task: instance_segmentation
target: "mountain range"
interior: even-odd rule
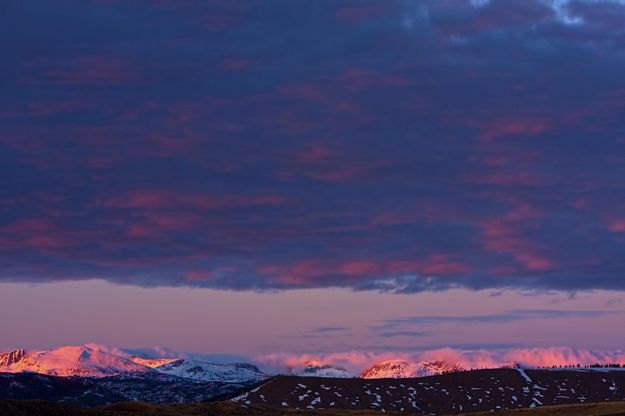
[[[330,365],[319,365],[309,364],[301,371],[296,375],[303,377],[312,377],[335,378],[353,378],[354,376],[348,372],[343,368]]]
[[[228,383],[255,382],[266,378],[265,374],[261,372],[259,368],[252,364],[242,363],[218,364],[185,359],[179,359],[154,367],[159,373],[171,375],[194,380],[207,381],[215,381]]]
[[[48,351],[25,352],[22,348],[0,355],[0,371],[14,373],[29,372],[57,376],[105,377],[123,374],[134,374],[147,372],[149,368],[125,358],[111,354],[102,350],[85,346],[68,346]]]
[[[29,351],[18,349],[0,354],[0,373],[33,373],[63,377],[83,377],[98,378],[115,376],[136,377],[149,377],[160,374],[198,381],[229,383],[254,383],[269,377],[255,365],[241,362],[223,363],[215,363],[184,357],[171,351],[166,351],[171,357],[151,356],[147,353],[140,355],[133,355],[123,350],[94,344],[78,346],[67,346],[45,351]],[[360,374],[360,378],[368,379],[387,378],[409,378],[430,376],[466,370],[458,364],[441,361],[432,361],[410,362],[403,360],[385,360],[374,364]],[[291,373],[302,377],[349,378],[355,377],[343,368],[327,364],[311,363],[301,370]]]
[[[116,376],[135,377],[149,377],[161,374],[199,381],[229,383],[240,383],[257,382],[267,377],[259,368],[251,364],[241,363],[217,364],[181,358],[147,358],[135,356],[126,356],[120,352],[116,354],[106,347],[91,344],[80,346],[67,346],[51,350],[30,352],[20,349],[0,354],[0,373],[34,373],[52,376],[67,377],[78,377],[99,378]]]
[[[242,406],[268,406],[276,408],[312,409],[329,408],[348,410],[388,410],[422,413],[458,413],[471,410],[491,410],[623,399],[625,372],[621,367],[567,368],[527,370],[514,363],[498,369],[467,370],[458,364],[438,360],[413,362],[402,360],[387,360],[378,362],[355,377],[343,368],[312,362],[299,372],[269,377],[252,363],[212,363],[168,353],[172,357],[135,355],[120,349],[89,344],[81,346],[68,346],[46,351],[29,351],[18,349],[0,354],[0,400],[43,400],[92,406],[131,401],[143,401],[153,403],[191,403],[230,399]]]

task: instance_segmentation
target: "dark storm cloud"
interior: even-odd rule
[[[625,289],[625,107],[623,1],[354,1],[173,1],[62,0],[55,2],[4,2],[0,15],[0,255],[0,280],[25,282],[99,278],[142,286],[194,286],[244,290],[337,287],[395,292],[503,288],[545,290]]]

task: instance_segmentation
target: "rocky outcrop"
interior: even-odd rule
[[[16,350],[0,354],[0,367],[8,367],[19,362],[24,359],[27,355],[24,349],[16,349]]]

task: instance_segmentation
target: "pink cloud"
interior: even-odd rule
[[[330,182],[345,182],[364,178],[371,174],[378,168],[386,165],[386,162],[382,160],[355,160],[353,157],[337,148],[324,144],[316,144],[311,146],[306,146],[296,150],[293,154],[293,162],[289,170],[281,172],[281,176],[288,177],[301,174],[318,180]]]
[[[272,264],[259,266],[256,270],[258,274],[283,285],[316,286],[323,278],[341,276],[345,281],[338,280],[339,284],[359,278],[395,276],[399,274],[417,274],[429,276],[454,276],[466,274],[472,271],[472,267],[446,254],[432,254],[422,259],[416,260],[382,260],[376,261],[361,259],[345,260],[341,261],[318,259],[306,259],[293,262],[289,264]]]
[[[127,227],[126,234],[129,237],[136,237],[140,238],[147,237],[153,237],[169,231],[182,231],[191,229],[205,222],[202,217],[188,212],[175,214],[176,213],[144,212],[139,219],[129,219],[121,223]]]
[[[457,207],[453,206],[447,206],[431,200],[421,200],[419,204],[412,207],[394,211],[385,211],[379,212],[371,216],[368,223],[372,226],[397,225],[413,223],[423,221],[427,223],[466,221],[472,214],[463,211]]]
[[[505,359],[523,364],[529,366],[545,366],[574,365],[578,364],[583,365],[591,365],[597,363],[605,363],[603,364],[617,363],[621,364],[625,363],[625,354],[620,352],[600,351],[595,351],[579,349],[574,349],[563,347],[558,348],[539,348],[517,349],[509,352],[504,355]]]
[[[423,361],[443,361],[459,365],[466,369],[477,368],[498,368],[511,363],[516,363],[528,367],[545,367],[571,365],[590,365],[598,363],[609,364],[614,363],[625,364],[625,353],[609,351],[595,351],[562,347],[549,347],[547,348],[523,348],[504,351],[474,350],[468,351],[451,348],[445,348],[416,352],[399,353],[395,352],[380,353],[368,351],[350,351],[315,354],[276,353],[257,356],[256,361],[270,368],[280,371],[297,371],[309,364],[333,365],[345,368],[353,375],[358,375],[367,368],[380,361],[394,359],[417,363]]]
[[[481,221],[482,230],[484,235],[484,246],[488,251],[496,253],[510,254],[515,260],[527,270],[536,271],[543,271],[551,269],[554,265],[552,260],[547,257],[544,249],[533,243],[523,235],[522,230],[525,225],[501,219],[495,218]]]
[[[58,211],[51,207],[46,214],[35,218],[28,218],[17,220],[0,227],[0,249],[19,250],[51,254],[62,257],[76,257],[75,250],[83,247],[86,241],[96,241],[102,244],[108,244],[120,236],[107,230],[100,229],[98,230],[75,227],[66,223],[69,214],[63,211]],[[47,273],[53,275],[54,271]]]
[[[332,149],[328,146],[317,143],[309,147],[299,150],[295,154],[295,158],[298,162],[308,164],[325,163],[342,155],[334,149]]]
[[[260,61],[256,59],[236,58],[227,58],[223,59],[217,63],[217,68],[224,71],[242,71],[254,68],[258,65]]]
[[[616,233],[625,233],[625,220],[616,220],[610,224],[610,230],[611,230]]]
[[[16,247],[40,250],[48,250],[61,249],[69,246],[75,243],[71,235],[71,232],[60,227],[52,221],[40,218],[29,218],[10,223],[0,229],[0,245],[7,247]]]
[[[543,133],[551,129],[552,127],[549,123],[543,120],[535,119],[516,119],[504,119],[492,121],[479,125],[481,139],[485,141],[491,141],[510,136],[535,136]]]
[[[370,261],[351,261],[343,264],[339,267],[338,272],[345,275],[350,276],[356,277],[361,276],[372,276],[380,273],[380,266],[376,262]]]
[[[147,189],[132,191],[118,195],[107,197],[95,202],[94,206],[104,206],[113,210],[107,219],[102,219],[101,224],[114,225],[124,229],[124,236],[132,239],[143,240],[155,239],[168,244],[176,244],[172,240],[176,234],[186,232],[197,232],[200,238],[211,240],[213,235],[209,230],[228,228],[227,234],[221,237],[221,244],[225,246],[231,244],[241,247],[262,243],[273,237],[268,231],[264,235],[265,240],[256,238],[250,240],[250,235],[255,233],[251,224],[244,228],[239,227],[232,219],[232,209],[245,209],[262,206],[280,206],[291,203],[291,200],[277,195],[246,195],[197,193],[168,190],[153,190]]]
[[[415,273],[428,276],[455,276],[469,273],[473,270],[471,266],[453,258],[451,255],[438,253],[440,254],[432,254],[421,260],[397,260],[389,262],[387,266],[387,270],[390,274],[407,273]]]
[[[406,87],[414,84],[413,80],[400,74],[379,74],[368,70],[357,68],[349,68],[341,73],[338,78],[338,82],[340,86],[352,92],[357,92],[375,87]]]
[[[485,173],[468,176],[468,181],[471,183],[502,186],[531,186],[544,185],[546,182],[545,178],[535,173],[526,171],[517,172],[505,171],[500,172]]]
[[[516,259],[523,264],[524,264],[527,269],[533,271],[543,271],[551,269],[554,265],[550,259],[539,253],[530,251],[525,251],[521,249],[517,249],[513,254]]]
[[[305,100],[331,108],[336,111],[343,112],[353,112],[357,110],[356,105],[350,101],[334,91],[328,86],[309,83],[300,83],[298,84],[288,84],[281,86],[278,90],[278,94],[286,98]]]
[[[146,209],[181,208],[189,208],[204,209],[234,207],[244,207],[266,205],[282,205],[288,202],[286,198],[276,195],[237,195],[229,194],[215,195],[211,194],[178,192],[167,190],[135,190],[127,193],[121,196],[117,196],[106,199],[103,203],[106,207],[119,208]]]
[[[43,74],[34,76],[30,75],[24,77],[21,81],[28,84],[53,83],[71,85],[120,85],[139,80],[141,77],[135,68],[131,67],[129,62],[119,57],[114,56],[96,55],[86,55],[69,62],[66,67],[50,70]]]
[[[215,279],[216,276],[213,272],[205,270],[197,270],[195,271],[190,271],[185,273],[185,276],[186,280],[195,281],[209,281]]]
[[[346,351],[323,354],[304,354],[282,353],[275,353],[262,355],[255,357],[255,361],[274,370],[281,371],[297,371],[305,367],[310,364],[317,365],[332,365],[345,368],[354,375],[358,375],[363,369],[376,362],[384,358],[389,359],[395,356],[392,354],[381,354],[363,351]]]
[[[347,165],[342,167],[332,168],[327,170],[321,169],[307,172],[307,176],[329,182],[342,182],[358,178],[364,176],[370,169],[370,167],[363,165]]]
[[[37,117],[46,117],[64,113],[74,112],[76,111],[95,108],[97,106],[97,102],[93,98],[86,96],[78,96],[67,99],[61,99],[53,101],[39,102],[34,102],[30,104],[28,110],[30,116]],[[99,111],[103,113],[105,112],[103,108],[99,107]]]
[[[299,285],[308,286],[314,283],[317,278],[327,275],[332,274],[335,269],[332,265],[327,262],[315,259],[303,259],[290,264],[270,265],[264,265],[257,268],[257,273],[264,276],[268,276],[271,279],[281,284],[289,286],[294,285]]]

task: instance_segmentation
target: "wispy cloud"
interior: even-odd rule
[[[479,315],[447,316],[416,316],[391,319],[385,321],[379,324],[373,325],[372,329],[384,333],[390,329],[400,327],[429,326],[441,324],[504,324],[527,320],[559,319],[564,318],[600,318],[611,315],[625,313],[621,311],[581,310],[547,310],[534,309],[530,310],[514,310],[502,313]]]
[[[321,334],[328,333],[341,332],[345,331],[349,329],[349,327],[343,326],[323,326],[319,327],[314,328],[309,332],[314,333]]]
[[[382,331],[377,334],[382,337],[392,337],[390,338],[399,337],[423,337],[427,336],[431,334],[431,332],[419,331]]]

